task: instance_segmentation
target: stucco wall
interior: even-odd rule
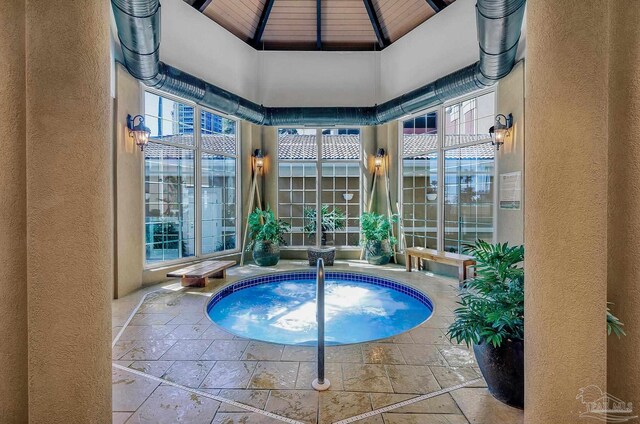
[[[25,133],[26,129],[25,102],[25,1],[11,0],[0,2],[0,128],[2,151],[0,156],[0,263],[3,267],[0,279],[0,421],[10,424],[27,423],[27,317],[26,254],[26,166]]]
[[[607,115],[607,15],[600,6],[608,2],[595,2],[588,8],[579,0],[541,0],[528,3],[528,40],[525,73],[525,94],[527,146],[525,152],[525,170],[527,178],[525,189],[525,247],[526,251],[525,270],[525,348],[526,372],[525,424],[582,423],[579,413],[585,408],[576,397],[580,388],[593,384],[606,391],[606,337],[605,324],[607,252],[607,127],[604,123]]]
[[[609,393],[627,402],[633,402],[635,415],[640,404],[640,368],[637,363],[640,356],[640,266],[637,255],[640,250],[640,25],[640,2],[610,2],[610,38],[609,111],[608,115],[609,141],[608,145],[609,161],[609,210],[607,230],[608,242],[608,280],[607,299],[613,303],[612,310],[624,322],[627,335],[621,339],[611,336],[608,340],[608,352],[607,385]]]
[[[144,179],[142,162],[143,154],[133,141],[127,129],[127,114],[134,116],[142,112],[140,83],[128,73],[122,65],[116,64],[116,95],[114,113],[114,150],[115,154],[114,175],[115,203],[114,207],[115,225],[115,247],[116,255],[114,279],[114,298],[125,296],[141,287],[144,263],[143,236],[143,216],[144,212],[143,197],[143,189]]]
[[[499,195],[500,174],[516,172],[521,172],[522,184],[523,191],[524,185],[524,150],[525,146],[524,81],[524,61],[519,61],[509,75],[500,81],[497,88],[497,103],[496,114],[513,114],[513,126],[510,136],[497,152],[498,182],[496,186]],[[524,240],[524,195],[522,191],[521,206],[519,210],[500,209],[499,202],[496,206],[497,219],[496,240],[501,243],[507,242],[512,245],[523,244]]]
[[[112,153],[109,48],[109,2],[99,1],[79,2],[65,0],[56,2],[26,2],[26,118],[27,242],[29,421],[35,423],[111,423],[111,299],[113,278]]]

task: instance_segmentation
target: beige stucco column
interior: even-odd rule
[[[25,20],[24,0],[8,0],[0,2],[0,218],[0,263],[4,269],[0,276],[0,421],[10,424],[27,422],[27,320],[26,255],[26,191],[25,168],[25,37]]]
[[[27,243],[29,406],[29,419],[35,423],[111,423],[110,345],[111,337],[110,300],[113,280],[112,201],[112,164],[109,37],[109,3],[102,0],[52,2],[26,2],[26,67]]]
[[[640,263],[637,256],[640,251],[640,25],[640,2],[616,2],[610,2],[610,53],[609,132],[609,209],[608,232],[608,299],[614,303],[612,310],[625,324],[626,337],[619,339],[610,336],[608,343],[608,391],[613,395],[627,402],[633,403],[636,415],[640,406],[640,368],[637,363],[640,358]]]
[[[575,397],[582,386],[595,385],[606,391],[606,334],[605,319],[607,264],[607,56],[608,42],[607,1],[558,0],[537,0],[528,3],[527,26],[526,97],[526,129],[525,170],[527,181],[525,188],[525,244],[526,252],[525,335],[526,379],[525,420],[527,424],[567,424],[583,422],[578,416],[584,405]]]

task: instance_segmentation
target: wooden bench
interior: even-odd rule
[[[181,278],[182,287],[204,287],[208,282],[208,278],[226,278],[226,269],[236,265],[236,261],[221,261],[209,260],[211,261],[206,261],[173,271],[167,274],[167,277]]]
[[[406,271],[411,272],[413,259],[417,258],[417,269],[421,270],[421,259],[454,266],[457,266],[458,270],[458,276],[460,283],[467,279],[466,271],[468,266],[476,264],[475,260],[470,256],[447,252],[440,252],[434,249],[430,249],[419,247],[405,248],[406,267]]]

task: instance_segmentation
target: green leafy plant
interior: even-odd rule
[[[611,335],[612,331],[619,339],[622,336],[626,336],[626,334],[622,327],[625,326],[617,317],[613,315],[609,307],[607,306],[607,335]],[[608,301],[606,305],[612,305],[614,304]]]
[[[464,342],[468,345],[484,342],[489,343],[498,348],[504,340],[522,340],[524,336],[524,271],[522,267],[524,252],[524,246],[510,246],[506,243],[502,244],[491,244],[479,239],[475,244],[466,246],[467,252],[476,258],[476,276],[466,281],[467,289],[461,294],[460,307],[455,310],[455,321],[449,328],[447,335],[458,343]]]
[[[391,235],[392,224],[398,222],[398,216],[394,214],[390,217],[372,212],[365,212],[360,216],[362,242],[375,241],[380,241],[389,240],[391,247],[397,243],[397,239]]]
[[[268,206],[266,210],[261,210],[257,208],[250,214],[248,219],[250,242],[247,247],[248,251],[252,250],[257,241],[263,241],[275,243],[279,245],[287,245],[283,235],[290,230],[290,225],[284,221],[279,219],[276,219],[272,210]]]
[[[454,312],[456,318],[449,328],[447,334],[450,338],[458,343],[464,342],[467,346],[472,344],[489,343],[498,348],[505,340],[522,340],[524,336],[524,271],[522,264],[524,257],[524,246],[510,246],[506,244],[492,244],[479,240],[473,245],[466,245],[466,252],[474,256],[476,263],[476,276],[466,281],[466,289],[461,295],[460,306]],[[615,333],[618,337],[625,334],[622,328],[623,324],[607,309],[607,334]]]
[[[339,208],[335,208],[329,212],[329,205],[322,205],[321,210],[321,241],[322,245],[326,245],[326,233],[329,232],[344,229],[346,222],[346,217],[343,211]],[[304,211],[305,224],[303,230],[307,234],[309,238],[313,237],[316,233],[316,224],[317,215],[316,208],[305,208]]]

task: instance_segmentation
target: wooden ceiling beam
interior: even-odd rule
[[[379,20],[374,7],[372,0],[363,0],[365,8],[369,17],[372,27],[378,41],[379,45],[382,49],[386,47],[389,43],[384,34]]]
[[[197,10],[201,12],[205,12],[204,11],[209,5],[212,1],[213,0],[196,0],[192,3],[192,7]]]
[[[251,43],[254,47],[258,48],[261,42],[273,5],[275,2],[275,0],[266,0],[265,4],[263,9],[257,26],[253,37]]]
[[[443,0],[425,0],[428,4],[435,12],[436,13],[440,12],[441,10],[447,7],[447,3]]]
[[[316,18],[317,16],[316,23],[316,49],[321,51],[322,47],[322,36],[321,23],[322,25],[321,18],[321,0],[317,0],[316,3]]]

